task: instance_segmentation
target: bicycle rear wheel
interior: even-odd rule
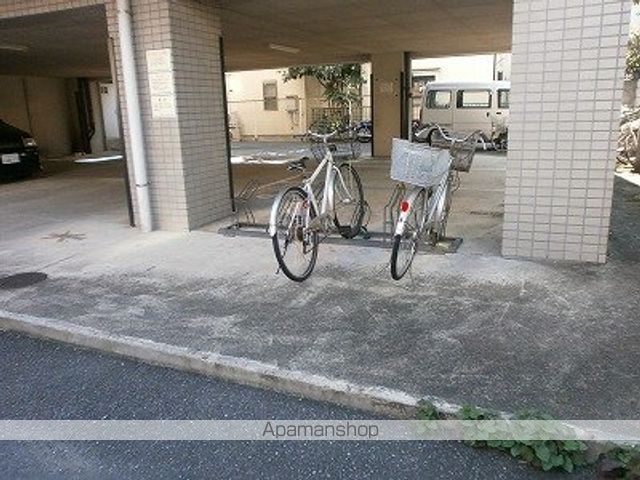
[[[358,235],[361,229],[364,216],[364,197],[362,184],[359,176],[356,170],[348,163],[344,163],[338,167],[340,175],[336,174],[333,187],[334,193],[334,222],[341,236],[348,239],[353,238]]]
[[[309,229],[309,223],[316,215],[312,204],[308,201],[306,192],[298,187],[290,187],[280,198],[277,206],[276,229],[276,234],[272,236],[272,240],[275,256],[281,270],[291,280],[301,282],[307,279],[313,271],[317,259],[318,245],[318,233]]]
[[[421,236],[425,221],[426,210],[427,204],[426,189],[421,189],[414,201],[406,221],[402,234],[395,234],[393,243],[390,263],[391,275],[394,280],[399,280],[404,277],[411,265],[415,256]]]

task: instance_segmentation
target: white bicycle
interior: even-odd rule
[[[457,178],[458,171],[469,171],[475,152],[477,140],[481,132],[477,131],[470,135],[456,138],[456,134],[446,132],[438,125],[430,142],[431,146],[394,139],[392,158],[392,178],[396,180],[412,186],[400,203],[393,241],[390,265],[392,278],[399,281],[410,268],[419,245],[424,240],[434,246],[444,237],[451,204],[452,195]]]
[[[325,143],[325,155],[311,176],[303,181],[301,187],[289,187],[277,196],[271,210],[268,233],[272,239],[275,256],[280,270],[290,279],[297,282],[302,282],[310,276],[316,264],[321,233],[329,234],[337,230],[343,238],[353,238],[360,232],[365,212],[363,188],[360,178],[350,161],[336,162],[332,154],[333,148],[328,142],[338,131],[327,134],[309,134]],[[293,168],[305,169],[304,159],[293,163]],[[321,188],[315,184],[325,169],[324,182]]]

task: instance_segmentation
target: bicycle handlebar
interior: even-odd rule
[[[320,139],[324,142],[322,143],[327,143],[327,140],[334,136],[338,133],[338,130],[333,130],[333,131],[327,134],[320,134],[309,131],[308,132],[309,135],[315,138]]]

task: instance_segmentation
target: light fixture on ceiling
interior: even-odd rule
[[[0,50],[12,51],[19,52],[25,52],[29,50],[28,46],[12,44],[6,44],[0,43]]]
[[[293,54],[297,54],[301,51],[300,50],[299,48],[291,47],[272,43],[268,45],[270,49],[284,52]]]

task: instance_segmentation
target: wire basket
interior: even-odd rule
[[[432,134],[431,139],[431,145],[437,148],[449,150],[452,160],[452,168],[457,171],[466,172],[470,171],[477,145],[477,135],[470,136],[454,132],[445,132],[452,140],[443,137],[439,130],[435,129]]]
[[[391,178],[396,181],[424,187],[430,187],[438,184],[442,180],[443,176],[448,175],[452,164],[452,159],[449,151],[431,147],[427,145],[415,143],[405,140],[394,138],[392,143],[391,166]]]

